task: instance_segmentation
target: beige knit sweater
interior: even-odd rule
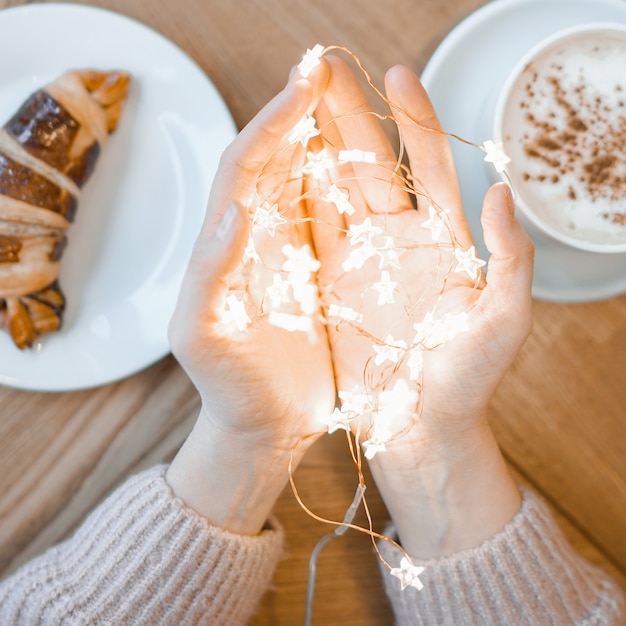
[[[164,467],[158,466],[129,479],[90,515],[72,538],[46,552],[0,584],[0,626],[174,625],[244,625],[254,612],[282,554],[283,530],[273,521],[258,537],[242,537],[214,528],[173,496],[164,479]],[[615,585],[602,573],[575,555],[560,535],[542,504],[531,493],[525,493],[522,509],[503,532],[477,549],[445,559],[427,562],[422,578],[426,588],[419,592],[411,588],[400,591],[400,582],[383,571],[386,588],[399,625],[464,626],[622,625],[625,601]],[[381,547],[390,563],[401,559],[385,542]]]

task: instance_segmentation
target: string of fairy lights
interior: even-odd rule
[[[438,349],[468,329],[468,308],[440,311],[439,304],[452,274],[462,274],[478,289],[485,262],[477,257],[474,246],[465,248],[458,243],[448,211],[434,200],[402,164],[402,146],[396,162],[385,161],[374,151],[335,145],[326,134],[329,122],[320,127],[314,115],[306,115],[285,138],[281,150],[268,163],[267,170],[272,170],[271,184],[261,176],[255,198],[249,208],[251,223],[250,237],[241,262],[241,282],[229,292],[221,321],[224,331],[245,338],[246,330],[263,319],[272,326],[294,333],[304,333],[311,342],[317,341],[321,322],[338,333],[351,333],[370,343],[370,352],[365,360],[362,384],[338,391],[338,405],[325,421],[328,433],[344,430],[359,477],[356,500],[343,521],[328,520],[316,515],[301,501],[290,470],[290,480],[299,503],[314,518],[335,525],[338,529],[355,528],[375,539],[392,540],[374,531],[365,498],[362,459],[385,453],[388,445],[412,427],[419,418],[423,399],[423,366],[425,352]],[[386,228],[385,211],[378,208],[378,220],[369,215],[356,224],[353,220],[357,210],[351,191],[367,176],[388,187],[389,203],[398,190],[426,203],[420,234],[416,239]],[[323,285],[319,279],[322,266],[311,246],[299,236],[302,226],[314,223],[318,233],[324,224],[319,218],[296,212],[293,207],[320,201],[348,222],[342,233],[350,246],[334,281]],[[377,96],[390,104],[374,84],[356,56],[344,47],[317,45],[307,51],[297,69],[306,79],[329,50],[343,51],[352,58]],[[399,567],[392,567],[375,548],[392,575],[399,579],[402,589],[408,586],[421,590],[423,568],[414,565],[408,554],[404,553]],[[425,271],[429,271],[428,289],[416,295],[414,284],[408,284],[403,274],[403,263],[416,263],[416,254],[429,251]],[[365,306],[356,301],[345,302],[338,298],[340,284],[365,268],[373,277],[359,295]],[[479,147],[485,158],[500,173],[508,161],[501,144],[486,141]],[[276,234],[293,226],[294,237],[277,252],[271,244]],[[368,529],[353,524],[356,504],[363,505],[369,521]],[[380,319],[389,307],[401,312],[402,319],[392,319],[381,333]],[[300,180],[301,193],[284,203],[285,188]],[[285,162],[284,155],[294,153],[299,146],[302,162]],[[277,162],[282,165],[282,176],[275,173]],[[328,229],[339,228],[335,219]],[[396,122],[392,113],[383,118]],[[371,315],[372,308],[382,314]]]

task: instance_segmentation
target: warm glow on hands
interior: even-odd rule
[[[480,288],[484,260],[477,258],[474,247],[457,235],[451,208],[440,205],[424,186],[401,165],[401,158],[373,149],[351,146],[337,141],[336,123],[349,124],[349,120],[319,120],[307,114],[292,128],[267,164],[268,172],[275,163],[283,163],[282,177],[272,170],[272,187],[261,175],[253,204],[249,208],[251,235],[240,265],[245,284],[227,297],[222,320],[225,332],[238,334],[240,341],[263,320],[289,333],[304,333],[310,342],[320,341],[320,322],[334,333],[346,333],[370,342],[369,356],[365,356],[361,386],[337,392],[341,405],[326,417],[327,432],[345,431],[349,439],[353,435],[368,460],[385,452],[390,444],[416,425],[427,389],[423,385],[426,354],[439,350],[469,328],[467,318],[475,300],[470,297],[447,306],[446,293],[461,281],[469,293]],[[303,227],[314,229],[314,239],[325,236],[342,239],[333,251],[334,279],[320,282],[324,262],[302,236]],[[404,557],[400,567],[389,569],[405,586],[423,587],[418,577],[423,570]],[[323,53],[332,49],[317,45],[306,53],[298,67],[301,77],[308,78],[322,62]],[[488,141],[480,147],[499,172],[508,160],[500,146]],[[410,198],[417,202],[418,210],[397,207],[397,197]],[[347,301],[341,298],[343,284],[360,285]],[[289,241],[278,249],[270,243],[279,231]],[[407,228],[397,221],[404,210],[411,219]],[[393,106],[386,120],[396,121],[393,115],[406,113]],[[421,271],[425,278],[416,283],[411,278]],[[376,205],[367,195],[375,188]],[[360,452],[352,452],[359,466]],[[376,87],[373,91],[390,104]],[[307,209],[324,206],[324,211]]]

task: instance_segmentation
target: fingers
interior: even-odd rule
[[[472,242],[471,234],[464,217],[454,162],[448,139],[444,133],[426,92],[415,74],[405,66],[395,66],[388,71],[385,78],[386,94],[392,105],[392,112],[399,125],[402,138],[408,154],[412,173],[417,188],[423,190],[428,198],[418,199],[418,208],[425,209],[431,200],[448,213],[457,238],[464,247],[469,247]]]
[[[323,135],[328,144],[336,150],[359,150],[376,153],[376,164],[368,163],[339,164],[339,177],[345,180],[338,184],[346,186],[350,191],[350,200],[357,210],[350,221],[359,223],[367,216],[367,207],[374,212],[395,212],[411,207],[407,196],[396,187],[400,184],[399,177],[394,173],[397,157],[381,125],[378,117],[374,115],[371,106],[356,77],[348,65],[336,57],[328,56],[326,60],[330,68],[330,75],[326,91],[319,104],[316,113],[319,127],[323,129]]]
[[[204,222],[194,247],[183,281],[175,313],[170,328],[170,340],[182,340],[190,334],[189,327],[217,321],[222,313],[230,281],[242,257],[250,229],[248,210],[260,177],[266,176],[268,170],[276,169],[277,152],[288,165],[296,147],[288,143],[286,137],[306,114],[313,111],[325,88],[329,69],[323,62],[307,80],[301,79],[297,72],[293,72],[286,87],[255,116],[222,155],[209,200]],[[284,177],[285,171],[276,174]]]
[[[296,146],[290,146],[285,138],[305,115],[313,110],[325,88],[328,75],[328,66],[323,62],[308,79],[302,79],[297,72],[293,72],[285,88],[276,96],[254,117],[225,151],[222,156],[209,201],[209,213],[214,211],[221,212],[232,199],[246,206],[249,204],[253,196],[257,180],[262,176],[267,165],[283,145],[285,151],[295,151]]]
[[[258,115],[244,128],[230,146],[223,153],[209,201],[209,210],[222,210],[233,199],[244,205],[249,205],[256,183],[266,164],[276,152],[287,134],[303,116],[312,102],[313,92],[310,83],[304,80],[294,80],[260,111]]]
[[[530,324],[531,293],[533,266],[533,246],[532,242],[514,215],[515,208],[513,198],[509,186],[503,183],[498,183],[490,188],[485,196],[481,218],[485,243],[491,255],[488,264],[486,295],[499,299],[507,308],[514,308],[519,316],[527,315]]]

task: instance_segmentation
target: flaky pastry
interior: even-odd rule
[[[15,344],[21,349],[32,346],[39,335],[59,330],[66,301],[58,282],[60,260],[67,241],[66,232],[75,216],[81,189],[92,173],[101,150],[109,135],[116,127],[127,95],[130,79],[127,73],[117,71],[103,72],[89,70],[68,72],[31,95],[0,131],[0,326],[9,332]]]

